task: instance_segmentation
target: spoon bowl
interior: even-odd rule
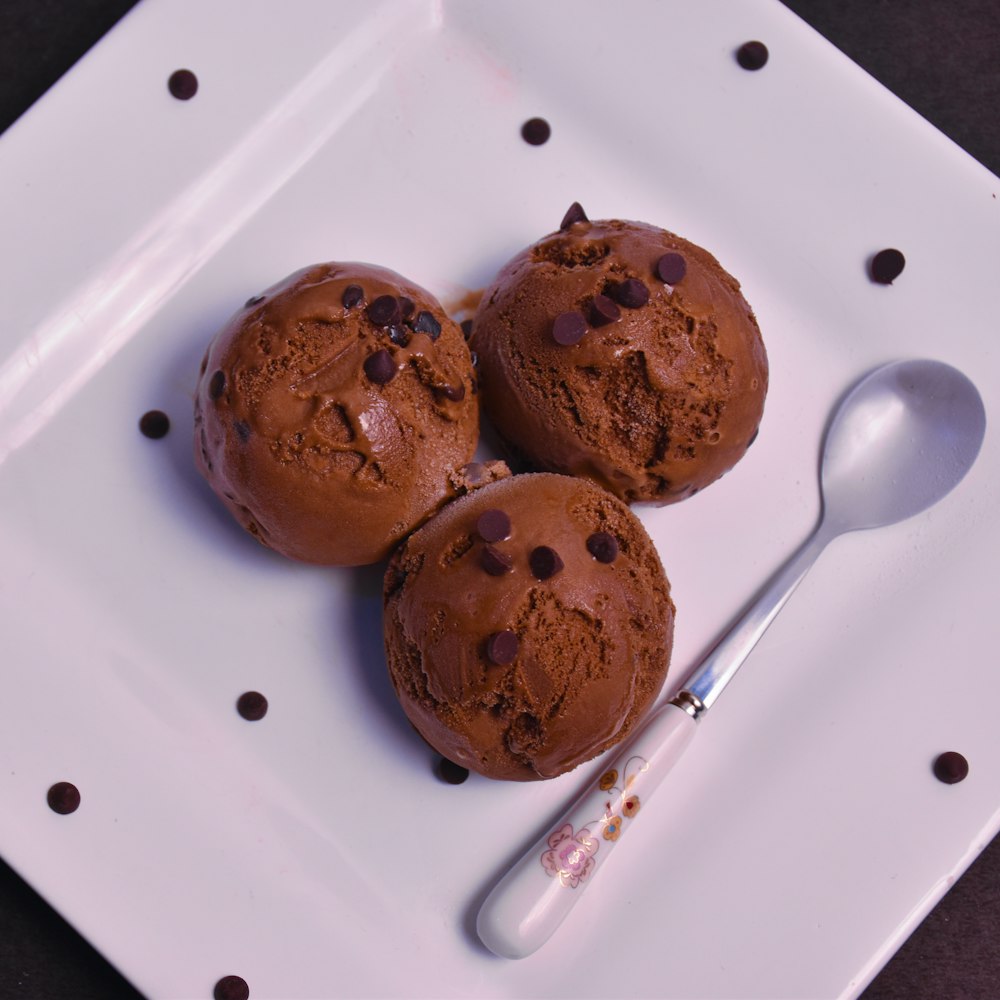
[[[961,480],[977,458],[985,433],[985,409],[976,387],[962,372],[944,363],[928,360],[909,360],[884,365],[866,376],[846,395],[828,429],[823,453],[821,477],[825,519],[837,532],[889,525],[914,516],[941,500]]]

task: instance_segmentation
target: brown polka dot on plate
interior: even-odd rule
[[[762,42],[757,40],[751,40],[740,45],[736,52],[736,59],[739,65],[746,70],[755,71],[761,69],[767,62],[769,58],[769,52],[766,45]]]
[[[51,810],[62,815],[67,815],[73,813],[79,808],[81,801],[81,796],[77,787],[69,781],[61,781],[52,785],[47,791],[47,802]]]
[[[258,721],[264,717],[268,710],[268,701],[264,695],[256,691],[247,691],[238,697],[236,705],[239,715],[249,721]]]
[[[875,283],[890,285],[902,272],[905,266],[905,256],[896,248],[887,248],[878,252],[872,257],[869,270],[871,278]]]
[[[248,983],[241,977],[237,975],[225,975],[216,982],[213,992],[213,1000],[249,1000],[250,993]]]
[[[955,751],[948,751],[938,755],[933,764],[933,774],[943,783],[952,784],[960,782],[968,776],[969,766],[967,759],[960,753]]]
[[[179,100],[189,100],[194,97],[198,89],[198,80],[195,74],[187,69],[178,69],[172,73],[168,79],[168,89],[172,96]]]
[[[547,142],[551,135],[551,127],[545,119],[538,117],[533,117],[525,122],[522,127],[521,132],[522,137],[528,144],[536,146],[541,145]]]
[[[170,430],[170,421],[168,415],[160,410],[149,410],[139,419],[139,429],[144,436],[151,439],[162,439]]]

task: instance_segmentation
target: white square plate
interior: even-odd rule
[[[493,882],[600,765],[543,784],[441,783],[393,698],[381,654],[380,568],[348,572],[292,565],[235,528],[192,468],[191,397],[201,353],[215,330],[248,297],[302,265],[327,259],[366,259],[400,271],[455,305],[580,200],[590,216],[652,221],[707,246],[743,283],[770,350],[771,390],[758,443],[731,475],[683,505],[641,511],[672,581],[679,615],[671,687],[810,529],[818,514],[816,467],[821,431],[838,396],[869,368],[896,357],[940,357],[974,378],[992,414],[1000,396],[996,319],[1000,312],[1000,182],[775,2],[570,2],[176,0],[142,4],[0,141],[0,302],[0,583],[5,689],[0,704],[0,853],[149,996],[207,998],[220,975],[243,975],[255,998],[345,996],[784,998],[854,996],[1000,826],[995,606],[1000,455],[992,432],[970,477],[936,508],[899,526],[839,539],[804,582],[602,878],[548,947],[519,964],[494,958],[474,940],[474,913]],[[869,282],[865,261],[884,245],[903,249],[908,266],[892,287]],[[934,756],[950,748],[970,758],[970,778],[946,787],[930,775]],[[76,783],[84,801],[70,817],[49,811],[44,793],[58,779]],[[757,73],[740,70],[732,53],[750,37],[766,41],[772,59]],[[238,694],[253,688],[271,701],[266,719],[248,724],[233,709]],[[186,103],[170,98],[164,82],[180,66],[196,71],[201,89]],[[156,407],[171,415],[171,434],[151,442],[135,429],[140,414]],[[521,141],[520,124],[537,114],[552,122],[552,139],[539,148]]]

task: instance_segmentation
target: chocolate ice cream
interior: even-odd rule
[[[512,258],[485,292],[473,324],[472,347],[478,353],[484,408],[511,452],[536,469],[587,476],[625,500],[670,503],[689,497],[724,474],[741,458],[757,434],[768,383],[767,359],[757,322],[736,281],[709,252],[678,236],[648,224],[616,220],[590,222],[579,204],[573,204],[559,229]]]
[[[430,293],[387,269],[359,263],[324,263],[298,271],[245,304],[214,339],[203,361],[195,401],[195,456],[199,469],[236,519],[262,543],[290,557],[312,563],[358,565],[375,562],[455,492],[449,477],[471,458],[478,439],[478,416],[470,353],[462,333]]]
[[[628,506],[587,480],[543,473],[516,476],[488,484],[449,504],[402,544],[391,560],[385,576],[384,644],[392,681],[407,717],[428,743],[449,760],[494,778],[526,780],[556,777],[622,740],[649,707],[664,682],[672,644],[674,613],[667,580],[652,541]]]

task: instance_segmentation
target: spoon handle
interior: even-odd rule
[[[621,837],[628,831],[645,802],[682,754],[697,728],[691,711],[671,702],[658,709],[568,810],[496,885],[477,914],[477,931],[484,944],[497,955],[513,959],[525,958],[543,945],[563,922]]]
[[[680,757],[693,736],[698,718],[714,703],[832,537],[838,534],[823,521],[769,582],[755,600],[693,672],[683,690],[670,702],[658,709],[622,747],[597,780],[495,886],[478,912],[477,933],[489,949],[504,958],[525,958],[544,944],[560,926],[648,798]]]

